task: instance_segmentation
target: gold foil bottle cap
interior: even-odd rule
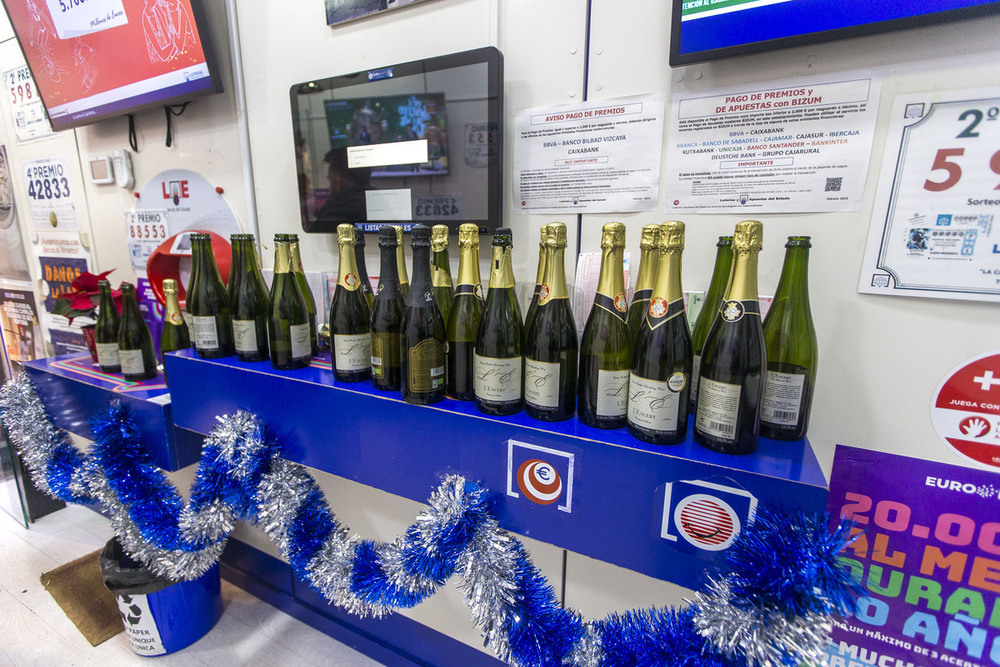
[[[458,236],[459,248],[472,247],[479,247],[479,229],[477,225],[470,223],[464,223],[460,225]]]
[[[763,246],[763,225],[760,221],[747,220],[737,223],[733,237],[733,247],[734,251],[753,252],[759,252]]]
[[[349,245],[353,247],[355,243],[355,228],[352,224],[347,223],[338,225],[337,229],[338,237],[338,245]]]
[[[674,252],[679,252],[684,250],[684,240],[685,226],[683,222],[677,221],[669,221],[660,225],[660,234],[658,247],[661,253]]]
[[[395,231],[397,240],[397,245],[402,245],[403,241],[403,230],[402,226],[398,225],[391,225]]]
[[[654,249],[658,247],[658,243],[661,231],[661,226],[655,224],[643,225],[640,243],[640,249],[644,251]]]
[[[601,246],[602,250],[613,249],[624,249],[625,245],[626,227],[624,223],[616,222],[605,223],[602,229],[602,235]]]
[[[449,243],[449,230],[448,226],[439,224],[440,225],[434,225],[431,229],[431,246],[433,251],[436,252],[447,250]]]
[[[169,294],[173,293],[176,294],[177,290],[177,285],[175,279],[164,279],[162,282],[162,289],[165,294]]]
[[[542,228],[543,234],[543,242],[546,247],[559,249],[567,247],[567,226],[563,223],[549,223]]]

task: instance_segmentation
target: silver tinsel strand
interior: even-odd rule
[[[571,652],[564,661],[564,665],[572,665],[576,667],[600,667],[604,662],[604,653],[596,622],[591,621],[584,624],[585,633],[574,645]]]

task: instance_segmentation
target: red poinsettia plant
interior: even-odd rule
[[[71,284],[74,291],[65,294],[55,300],[55,304],[51,312],[66,317],[71,325],[75,317],[88,317],[96,320],[96,312],[99,301],[99,295],[98,282],[105,279],[114,269],[96,275],[86,271],[81,273]],[[112,294],[116,308],[121,312],[121,290],[112,289]]]

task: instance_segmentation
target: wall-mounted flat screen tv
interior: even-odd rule
[[[182,103],[197,97],[222,91],[221,78],[216,70],[205,17],[199,0],[101,0],[97,2],[78,0],[2,0],[54,130],[63,130],[155,107]]]
[[[1000,0],[914,0],[898,1],[876,0],[673,0],[670,53],[670,65],[675,66],[877,33],[906,29],[943,22],[1000,13]]]
[[[484,234],[500,226],[502,193],[502,54],[492,46],[476,50],[299,83],[289,89],[302,228],[308,232],[334,233],[338,224],[353,223],[365,231],[375,231],[383,224],[446,224],[454,230],[462,223],[475,223]]]

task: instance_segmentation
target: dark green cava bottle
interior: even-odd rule
[[[339,261],[338,280],[332,301],[329,317],[331,341],[331,357],[336,380],[351,382],[366,380],[371,376],[371,334],[370,323],[371,313],[363,293],[356,263],[355,246],[355,227],[350,224],[339,224],[338,229]]]
[[[636,341],[629,387],[628,426],[630,433],[641,440],[660,445],[677,444],[687,437],[688,399],[692,366],[692,350],[691,337],[686,315],[681,282],[681,258],[684,247],[684,225],[676,220],[662,224],[658,236],[658,267],[644,322],[640,328]]]
[[[524,395],[526,414],[536,419],[547,421],[559,421],[571,418],[576,409],[578,350],[577,333],[565,280],[564,257],[567,241],[566,226],[562,223],[551,223],[543,227],[542,237],[545,271],[540,283],[536,315],[526,335]]]
[[[280,370],[292,370],[308,366],[312,355],[308,312],[302,292],[292,270],[289,242],[276,236],[274,270],[268,304],[268,338],[270,357],[273,368]]]
[[[408,295],[410,285],[405,260],[403,236],[403,228],[399,225],[393,225],[397,239],[397,271],[404,298]]]
[[[639,267],[635,282],[635,288],[628,312],[628,324],[634,340],[638,334],[639,330],[645,319],[657,274],[660,256],[658,246],[658,242],[660,231],[660,225],[652,224],[643,226],[640,244],[640,260]]]
[[[732,236],[720,236],[717,243],[717,253],[713,272],[709,286],[705,293],[701,309],[696,319],[692,332],[693,359],[691,389],[689,396],[689,412],[695,414],[698,391],[701,355],[708,334],[720,310],[729,280],[733,262]]]
[[[118,337],[119,356],[123,377],[130,381],[141,381],[157,377],[157,365],[151,333],[140,312],[134,287],[131,283],[121,283],[123,309]]]
[[[118,348],[118,335],[120,323],[120,315],[114,303],[113,293],[110,282],[106,280],[100,280],[98,284],[99,294],[99,313],[96,321],[95,334],[95,339],[97,347],[98,365],[103,372],[110,373],[117,373],[121,371]]]
[[[311,342],[311,356],[317,356],[318,350],[317,309],[315,300],[301,261],[298,238],[297,234],[289,234],[289,248],[291,256],[292,271],[305,301],[309,318]]]
[[[452,398],[468,401],[475,400],[474,367],[474,354],[475,342],[482,313],[483,296],[480,275],[478,226],[466,222],[459,227],[459,268],[457,285],[447,324],[447,394]]]
[[[532,297],[525,313],[523,331],[525,335],[524,345],[526,350],[528,343],[527,334],[534,320],[538,308],[539,294],[542,282],[544,282],[546,254],[545,242],[547,230],[547,225],[542,225],[539,232],[539,242],[538,261],[536,273],[536,279],[533,291]]]
[[[191,234],[193,253],[197,253],[196,267],[191,276],[191,284],[187,292],[186,307],[191,320],[192,336],[196,351],[202,358],[219,358],[233,355],[235,351],[233,336],[231,305],[228,292],[217,267],[212,249],[212,243],[210,235],[202,233]]]
[[[761,402],[763,397],[766,356],[758,298],[757,281],[758,254],[762,247],[762,223],[755,221],[744,221],[737,224],[733,239],[734,263],[726,294],[719,313],[708,335],[702,354],[698,401],[693,433],[696,442],[715,451],[732,454],[749,454],[756,450],[758,444]]]
[[[163,292],[165,297],[165,312],[163,326],[160,338],[160,362],[164,368],[164,378],[166,381],[165,362],[165,357],[167,353],[192,347],[188,328],[180,309],[178,297],[177,282],[173,279],[164,279],[162,285]]]
[[[360,287],[370,308],[372,308],[373,304],[374,295],[366,265],[365,249],[366,245],[366,234],[361,229],[355,228],[355,255],[359,278],[361,282]]]
[[[509,415],[520,411],[523,406],[523,335],[521,315],[514,292],[515,281],[512,266],[512,236],[510,228],[499,228],[494,231],[490,281],[485,304],[476,337],[474,378],[476,405],[481,412],[492,415]]]
[[[805,437],[811,410],[818,357],[817,337],[811,314],[808,289],[808,260],[811,244],[809,236],[790,236],[786,244],[786,255],[774,299],[763,323],[763,332],[767,353],[767,368],[761,418],[761,436],[783,440],[793,440]]]
[[[416,224],[411,230],[411,244],[413,259],[413,282],[407,296],[402,322],[402,396],[408,403],[429,404],[443,400],[445,393],[445,358],[444,354],[445,334],[444,322],[434,296],[430,270],[430,229],[424,225]]]
[[[253,236],[249,234],[232,234],[231,239],[233,250],[233,258],[228,288],[233,316],[232,320],[234,340],[237,358],[247,362],[266,361],[269,357],[267,342],[267,306],[268,298],[257,262]]]
[[[614,222],[605,224],[602,231],[602,258],[597,291],[584,331],[580,351],[580,365],[578,385],[578,413],[582,423],[601,428],[620,428],[626,425],[629,372],[631,368],[633,343],[626,319],[627,307],[624,289],[623,258],[625,243],[625,224]]]
[[[378,389],[398,392],[401,388],[401,331],[404,306],[404,300],[398,277],[396,259],[397,243],[395,230],[388,226],[382,226],[379,232],[379,244],[381,257],[378,290],[374,297],[374,305],[371,318],[371,370],[374,386]]]
[[[432,281],[436,299],[444,321],[447,323],[454,295],[453,284],[450,268],[450,260],[448,251],[449,239],[449,228],[445,225],[435,225],[431,228],[432,240]]]

